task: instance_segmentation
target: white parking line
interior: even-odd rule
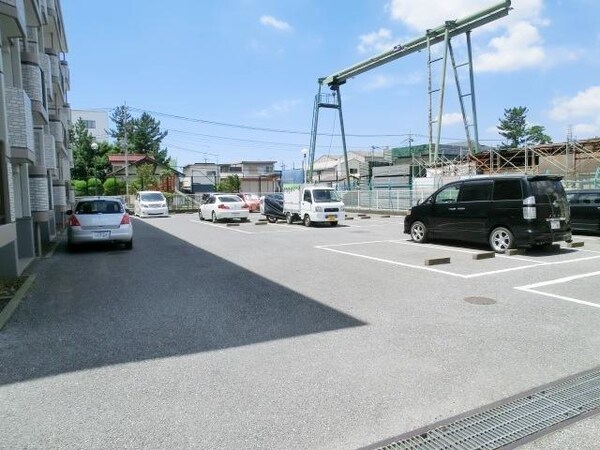
[[[536,288],[557,284],[569,282],[577,279],[595,276],[600,276],[600,271],[597,272],[585,273],[544,282],[541,282],[514,288],[522,291],[559,299],[575,303],[591,306],[596,308],[600,308],[600,304],[594,303],[565,296],[545,292],[537,290]]]
[[[252,231],[242,230],[237,227],[229,227],[223,224],[215,224],[209,221],[201,221],[197,219],[190,219],[190,222],[197,223],[208,226],[210,226],[244,234],[252,234],[250,235],[259,234],[289,233],[297,231],[304,232],[309,231],[309,229],[301,226],[293,227],[286,224],[274,224],[264,225],[262,226],[269,227],[269,231]],[[285,229],[272,230],[271,227],[278,227],[287,228]],[[243,225],[250,225],[255,226],[252,222],[248,222]]]
[[[446,274],[451,276],[468,279],[498,274],[508,272],[538,267],[573,263],[596,259],[600,259],[600,255],[596,256],[581,258],[570,259],[565,261],[559,261],[545,262],[534,260],[509,256],[505,255],[500,255],[510,260],[529,262],[530,264],[484,272],[475,273],[466,275],[424,266],[415,265],[387,259],[374,257],[348,251],[337,250],[333,247],[343,247],[381,243],[392,243],[425,247],[443,248],[445,251],[461,253],[469,253],[473,254],[478,252],[463,249],[459,249],[437,246],[430,244],[417,244],[405,241],[389,240],[384,240],[380,241],[370,241],[314,246],[319,249],[375,261],[379,262],[422,270]]]

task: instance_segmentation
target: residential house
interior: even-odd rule
[[[280,191],[280,173],[274,170],[275,161],[242,161],[234,163],[219,164],[219,180],[225,180],[229,176],[237,175],[240,180],[240,192],[252,192],[261,195],[267,193]]]
[[[70,187],[70,170],[73,160],[68,144],[68,129],[72,117],[66,94],[70,87],[69,67],[65,58],[67,47],[60,0],[0,0],[0,43],[2,54],[0,61],[0,276],[15,276],[21,274],[36,255],[41,254],[43,248],[56,239],[57,233],[65,224],[65,212],[73,201],[73,193]]]
[[[115,178],[116,180],[126,182],[128,187],[137,177],[137,170],[139,166],[146,164],[150,164],[154,166],[154,175],[159,176],[159,189],[166,192],[174,192],[178,186],[178,180],[182,173],[165,164],[159,163],[150,156],[146,154],[113,154],[108,156],[108,161],[111,167],[111,171],[107,173],[106,178]]]

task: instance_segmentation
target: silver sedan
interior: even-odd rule
[[[110,197],[90,197],[79,199],[76,204],[74,210],[67,210],[68,220],[67,237],[69,250],[73,250],[76,245],[90,243],[123,243],[126,249],[131,249],[133,245],[133,229],[130,216],[126,211],[123,204],[118,198]]]

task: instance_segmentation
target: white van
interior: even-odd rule
[[[134,215],[141,217],[168,216],[169,212],[166,199],[161,191],[140,191],[135,195],[134,206]]]

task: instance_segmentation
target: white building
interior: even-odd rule
[[[21,274],[36,255],[40,254],[44,245],[56,239],[57,231],[64,223],[64,213],[73,200],[69,183],[73,157],[68,146],[68,130],[72,113],[65,97],[70,85],[69,67],[65,58],[67,47],[60,0],[0,0],[0,44],[2,57],[0,61],[0,276],[15,276]]]
[[[107,111],[91,110],[77,110],[73,109],[71,115],[73,125],[80,119],[83,120],[88,130],[97,142],[104,141],[108,141],[109,119]]]

